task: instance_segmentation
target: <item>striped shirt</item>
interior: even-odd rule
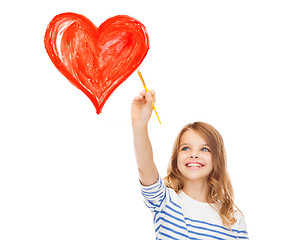
[[[216,210],[207,203],[200,202],[191,198],[182,191],[177,194],[174,190],[165,186],[160,176],[158,180],[154,185],[146,186],[141,185],[141,190],[146,206],[151,210],[153,217],[153,221],[155,229],[156,240],[176,239],[183,240],[212,240],[216,239],[220,240],[239,239],[248,239],[248,234],[246,230],[246,224],[243,216],[237,211],[235,212],[237,221],[232,227],[232,231],[224,227],[220,216]]]

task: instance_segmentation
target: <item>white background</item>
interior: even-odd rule
[[[1,71],[0,102],[1,106],[0,147],[0,240],[41,239],[71,240],[84,239],[155,239],[151,214],[144,204],[139,191],[138,177],[132,141],[130,111],[132,99],[143,87],[136,73],[132,74],[111,96],[104,106],[102,114],[97,115],[93,105],[83,93],[70,84],[67,80],[54,66],[45,51],[43,39],[47,25],[55,15],[65,12],[73,12],[85,15],[97,26],[110,17],[121,14],[129,15],[141,21],[147,28],[150,39],[150,50],[140,68],[149,89],[155,89],[157,96],[156,108],[162,121],[160,126],[154,114],[149,123],[150,137],[153,145],[154,155],[160,174],[164,177],[175,137],[184,124],[195,121],[205,121],[217,128],[224,138],[228,156],[228,166],[235,192],[235,201],[246,216],[250,239],[296,239],[300,232],[300,151],[301,117],[300,113],[301,9],[297,1],[241,1],[129,1],[92,1],[88,0],[32,1],[7,1],[1,4],[1,42],[0,47]]]

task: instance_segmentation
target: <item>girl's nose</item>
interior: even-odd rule
[[[196,155],[191,155],[191,158],[198,158],[198,156]]]

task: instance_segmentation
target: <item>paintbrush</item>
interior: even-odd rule
[[[145,92],[148,92],[148,90],[146,86],[141,73],[139,69],[137,69],[137,72],[141,80],[145,90]],[[161,124],[161,123],[160,119],[156,110],[153,101],[152,104],[153,110],[154,110],[156,115],[158,119],[160,124]]]

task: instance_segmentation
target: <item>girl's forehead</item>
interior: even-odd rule
[[[190,129],[189,129],[183,133],[180,139],[180,144],[187,143],[192,143],[207,144],[206,140],[204,139],[202,135],[194,130]]]

